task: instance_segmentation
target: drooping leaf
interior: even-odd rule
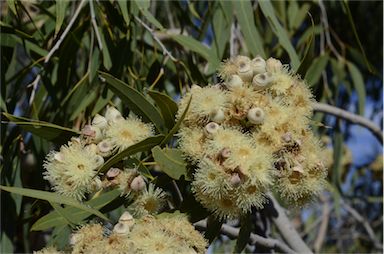
[[[348,69],[351,76],[352,81],[358,97],[358,113],[364,117],[365,109],[366,93],[364,80],[363,77],[361,73],[358,69],[353,63],[348,61],[347,64]]]
[[[290,40],[286,30],[283,27],[279,22],[275,14],[274,8],[273,7],[270,1],[260,1],[259,3],[262,11],[269,23],[272,30],[278,38],[281,45],[287,52],[290,57],[292,69],[295,71],[299,68],[300,62],[299,58]]]
[[[130,21],[128,10],[127,1],[125,0],[117,0],[118,5],[119,3],[120,8],[123,18],[126,23],[127,27],[129,25]]]
[[[250,214],[245,214],[247,215],[242,216],[240,220],[240,225],[241,225],[238,237],[236,243],[234,251],[236,253],[241,253],[246,246],[249,240],[250,235],[252,231],[252,223]]]
[[[67,0],[56,0],[56,19],[55,30],[55,34],[58,34],[63,23],[65,16],[68,4],[71,3]]]
[[[7,2],[8,6],[15,16],[16,14],[17,16],[16,5],[16,0],[7,0]]]
[[[3,113],[10,121],[18,125],[25,130],[31,132],[31,133],[50,141],[65,141],[69,140],[73,136],[81,134],[77,131],[57,125],[46,122],[34,120],[22,117],[18,117],[7,113]]]
[[[223,1],[219,3],[219,8],[216,9],[213,16],[213,22],[212,22],[214,34],[215,34],[214,39],[213,46],[215,46],[217,58],[222,59],[225,49],[230,37],[231,26],[232,24],[233,15],[229,15],[227,16],[225,12],[225,8],[231,8],[232,4],[228,1]]]
[[[49,202],[55,202],[53,203],[63,204],[78,208],[79,209],[95,215],[103,219],[108,221],[109,219],[100,212],[97,210],[81,203],[72,198],[61,195],[51,192],[31,189],[14,187],[2,186],[0,184],[0,189],[9,192],[29,197],[45,200]]]
[[[186,163],[183,158],[181,150],[177,149],[166,148],[162,149],[158,146],[157,146],[153,148],[152,149],[152,154],[155,161],[162,171],[172,178],[176,180],[177,180],[181,179],[179,178],[184,175],[186,179],[188,179],[187,172]]]
[[[130,110],[142,117],[145,122],[152,122],[159,131],[164,132],[164,120],[161,115],[157,108],[152,105],[143,95],[143,94],[136,90],[131,87],[120,80],[107,73],[103,72],[99,72],[101,76],[105,79],[112,91],[122,99],[128,106]]]
[[[177,113],[178,107],[176,103],[167,95],[156,91],[150,90],[152,91],[148,91],[148,93],[155,102],[158,107],[159,107],[167,128],[170,130],[175,124],[175,114]]]
[[[118,153],[113,156],[107,161],[103,164],[103,165],[98,171],[98,173],[102,172],[103,173],[105,172],[112,166],[123,159],[138,152],[145,151],[146,151],[157,145],[164,139],[164,135],[158,135],[156,136],[150,137],[144,140],[129,147],[121,152]]]
[[[148,9],[150,5],[150,1],[140,0],[134,0],[133,2],[144,16],[145,16],[145,18],[157,28],[161,30],[164,30],[164,28],[160,22],[148,11]]]
[[[212,215],[207,218],[207,229],[205,232],[204,237],[210,242],[208,243],[212,243],[219,234],[223,223],[223,221],[216,218]]]
[[[305,74],[305,79],[310,87],[314,86],[320,79],[321,77],[322,72],[324,71],[327,65],[329,59],[329,55],[328,54],[324,54],[315,59],[308,69],[306,75]]]
[[[259,55],[265,58],[266,56],[263,46],[263,41],[261,36],[256,26],[254,21],[254,17],[253,8],[251,2],[247,0],[241,1],[234,0],[233,3],[234,8],[236,17],[240,25],[240,28],[244,36],[245,41],[249,52],[254,56]]]
[[[32,226],[31,230],[34,231],[45,230],[54,227],[62,226],[67,225],[67,221],[56,211],[52,211],[35,222]],[[98,197],[85,202],[85,205],[92,207],[99,210],[111,202],[120,195],[121,191],[117,189],[107,192],[102,194]],[[88,212],[74,207],[66,207],[63,209],[65,213],[70,215],[71,222],[78,224],[92,214]]]

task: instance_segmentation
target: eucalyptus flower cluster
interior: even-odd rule
[[[253,59],[243,56],[236,56],[222,63],[218,74],[224,82],[203,87],[193,85],[190,90],[180,101],[178,116],[180,118],[190,102],[189,108],[182,123],[179,133],[179,144],[186,157],[196,168],[192,185],[192,189],[197,199],[208,209],[221,218],[233,218],[250,211],[251,207],[262,208],[266,201],[265,194],[270,190],[274,190],[289,203],[295,205],[305,204],[321,191],[327,172],[322,159],[323,149],[321,143],[314,136],[309,126],[312,108],[313,97],[305,82],[289,70],[288,66],[282,64],[279,60],[272,58],[265,60],[259,56]]]
[[[139,219],[135,219],[130,213],[126,211],[121,216],[112,231],[106,229],[100,224],[87,224],[78,229],[70,238],[71,249],[67,252],[59,252],[53,247],[48,247],[35,254],[54,253],[70,253],[74,254],[83,253],[134,253],[205,253],[207,245],[206,241],[200,233],[195,230],[193,226],[189,223],[186,217],[180,214],[172,215],[164,215],[156,217],[152,216],[144,216]]]
[[[114,107],[107,107],[104,117],[98,114],[92,119],[91,124],[84,126],[79,137],[73,137],[67,144],[60,147],[59,151],[52,151],[48,154],[44,163],[44,178],[49,181],[54,191],[60,194],[80,200],[85,199],[87,194],[95,192],[103,188],[109,188],[118,187],[121,191],[123,195],[128,196],[133,192],[149,191],[153,194],[152,186],[147,190],[147,185],[144,177],[140,175],[136,169],[127,169],[111,168],[105,175],[98,172],[100,168],[109,157],[150,136],[154,135],[153,126],[147,123],[143,123],[140,119],[135,116],[131,116],[124,118],[120,112]]]

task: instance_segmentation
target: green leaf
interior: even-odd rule
[[[65,16],[67,7],[69,3],[69,1],[65,0],[56,0],[56,19],[55,30],[55,34],[58,34],[63,23]]]
[[[157,108],[152,105],[143,95],[143,94],[136,90],[131,87],[120,80],[107,73],[99,71],[100,74],[106,81],[110,86],[111,90],[123,100],[128,106],[130,110],[142,117],[144,121],[154,123],[155,126],[161,133],[164,129],[164,120],[161,115]]]
[[[191,37],[182,35],[170,35],[173,40],[174,40],[182,46],[192,51],[197,53],[209,62],[212,66],[212,68],[216,68],[219,64],[220,63],[218,59],[216,57],[214,52],[209,48],[203,44],[199,41]]]
[[[239,234],[237,239],[234,252],[237,253],[241,253],[246,246],[249,240],[250,234],[251,236],[252,226],[251,215],[249,214],[245,214],[247,215],[242,216],[240,220],[241,227],[240,228]]]
[[[164,139],[164,135],[158,135],[156,136],[150,137],[144,140],[129,147],[121,152],[118,153],[113,156],[106,162],[103,165],[98,171],[97,174],[101,172],[103,173],[105,172],[112,166],[125,158],[138,152],[146,151],[157,145]]]
[[[103,57],[103,63],[104,67],[108,70],[112,67],[112,62],[110,53],[108,48],[107,45],[104,34],[102,30],[102,27],[98,27],[99,32],[101,39],[103,47],[102,53]]]
[[[164,28],[161,24],[148,10],[148,9],[150,5],[150,1],[136,0],[134,2],[139,10],[144,15],[147,20],[159,29],[162,30],[164,30]]]
[[[63,226],[69,223],[56,211],[52,211],[35,222],[32,226],[31,230],[34,231],[45,230],[54,227]],[[85,202],[85,205],[92,207],[99,210],[111,202],[117,197],[121,194],[121,190],[116,189],[102,194],[100,196]],[[67,207],[63,209],[65,214],[69,214],[70,218],[73,223],[78,224],[92,214],[88,212],[74,207]]]
[[[341,180],[341,172],[342,170],[341,165],[343,154],[343,134],[340,129],[340,126],[339,119],[336,123],[336,128],[334,129],[333,140],[333,160],[332,177],[331,175],[333,185],[338,189],[340,188]]]
[[[18,117],[7,113],[2,114],[7,117],[10,121],[18,125],[27,131],[31,132],[31,133],[50,141],[65,141],[69,140],[73,136],[81,134],[77,131],[57,125],[46,122],[34,120],[22,117]]]
[[[231,2],[225,2],[227,1],[223,2],[220,2],[220,6],[216,10],[214,13],[213,18],[213,22],[212,22],[214,34],[215,34],[214,39],[213,45],[215,46],[216,50],[216,55],[219,60],[223,57],[226,46],[230,38],[232,19],[233,19],[233,15],[228,16],[230,17],[225,16],[224,9],[224,8],[228,8],[228,6],[232,6]]]
[[[259,55],[265,58],[266,56],[265,52],[263,48],[263,42],[262,38],[259,33],[254,22],[254,14],[252,4],[249,0],[244,1],[240,1],[234,0],[233,3],[235,11],[235,14],[240,25],[241,30],[244,36],[245,41],[249,51],[250,51],[253,56]]]
[[[16,5],[16,0],[7,0],[7,2],[8,6],[15,16],[16,14],[17,16]]]
[[[296,52],[291,43],[286,30],[282,27],[277,18],[275,14],[274,9],[270,1],[260,1],[259,4],[263,13],[267,19],[269,24],[270,24],[271,28],[274,33],[278,38],[281,45],[287,52],[289,56],[290,56],[292,69],[295,71],[299,68],[300,64],[300,61],[298,56]]]
[[[305,79],[310,87],[312,87],[320,80],[322,72],[324,71],[327,65],[329,59],[329,55],[328,54],[324,54],[315,59],[308,69],[308,70],[305,76]]]
[[[0,248],[0,252],[3,253],[14,253],[14,251],[13,242],[9,238],[5,232],[5,231],[2,230],[1,235]]]
[[[189,109],[192,98],[192,96],[189,100],[187,105],[183,113],[171,130],[167,133],[164,139],[161,143],[160,146],[166,144],[173,136],[179,129],[179,128],[187,113],[187,112]]]
[[[38,190],[23,188],[13,187],[1,186],[0,184],[0,189],[9,192],[29,197],[45,200],[49,202],[55,202],[53,203],[63,204],[75,207],[82,210],[95,215],[105,220],[109,221],[109,219],[100,212],[86,205],[82,204],[74,199],[61,195],[60,195],[56,193]]]
[[[175,124],[175,114],[177,113],[178,107],[176,103],[167,95],[156,91],[150,90],[152,91],[148,91],[148,93],[155,102],[156,104],[160,109],[162,116],[165,121],[166,127],[170,130]]]
[[[126,23],[127,26],[129,26],[130,20],[128,10],[127,1],[125,0],[117,0],[118,5],[119,3],[120,8],[123,18]]]
[[[177,149],[167,148],[162,149],[158,146],[155,147],[152,150],[153,157],[155,161],[158,165],[162,171],[172,178],[176,180],[177,180],[181,179],[179,178],[184,175],[187,180],[187,171],[186,164],[183,158],[181,150]]]
[[[205,232],[204,237],[209,241],[210,245],[219,234],[223,223],[223,221],[217,219],[212,215],[207,218],[207,229]]]
[[[34,52],[41,56],[46,56],[48,53],[49,52],[44,49],[43,49],[29,40],[25,40],[16,36],[16,35],[11,34],[1,33],[0,40],[0,45],[3,46],[10,47],[14,48],[16,45],[17,44],[25,45],[26,49]]]
[[[361,73],[355,65],[351,62],[347,62],[347,64],[352,81],[358,97],[358,113],[363,116],[364,116],[365,108],[366,94],[365,85],[363,77]]]

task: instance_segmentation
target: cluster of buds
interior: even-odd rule
[[[304,81],[290,71],[288,67],[273,57],[265,60],[259,56],[253,59],[243,56],[236,56],[224,62],[219,69],[219,75],[223,82],[203,87],[193,85],[191,89],[180,101],[178,117],[184,112],[191,97],[190,106],[180,129],[180,147],[189,161],[196,166],[192,185],[196,198],[207,208],[221,218],[235,217],[250,211],[251,207],[261,208],[266,200],[265,193],[272,188],[291,204],[301,205],[312,198],[320,191],[326,176],[326,169],[321,162],[322,148],[319,141],[314,137],[309,127],[310,118],[312,114],[312,95]]]

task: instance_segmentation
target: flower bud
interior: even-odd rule
[[[120,216],[119,221],[120,222],[124,223],[125,222],[134,220],[133,216],[127,211],[126,211]]]
[[[93,119],[92,122],[92,126],[100,128],[102,130],[106,128],[108,124],[107,119],[104,117],[98,114],[96,114]]]
[[[107,172],[106,174],[107,178],[112,179],[119,175],[121,171],[120,169],[116,168],[110,168]]]
[[[110,155],[111,155],[113,148],[113,147],[110,142],[109,142],[105,140],[101,141],[97,146],[97,152],[104,157],[106,157]]]
[[[80,144],[81,142],[80,138],[76,137],[72,137],[71,140],[72,143],[75,143]]]
[[[135,177],[132,181],[130,185],[130,188],[134,191],[140,191],[144,189],[146,185],[146,184],[142,176],[138,175],[140,176]]]
[[[251,81],[253,76],[253,72],[250,59],[247,57],[240,57],[240,56],[235,60],[238,68],[237,73],[240,78],[245,82],[249,82]]]
[[[280,72],[282,69],[282,63],[278,60],[274,58],[270,58],[268,59],[267,59],[266,63],[266,67],[267,71],[272,72]]]
[[[286,132],[286,133],[282,135],[282,140],[287,143],[291,141],[292,140],[292,136],[290,132]]]
[[[297,172],[301,174],[305,173],[304,172],[302,165],[299,164],[295,165],[292,169],[292,171]]]
[[[191,86],[191,90],[192,92],[195,91],[199,90],[202,88],[198,85],[194,84]]]
[[[113,229],[113,232],[120,235],[125,235],[129,233],[130,231],[130,226],[124,223],[119,222],[119,223],[116,224]]]
[[[243,81],[240,77],[239,75],[234,75],[230,76],[230,77],[226,83],[227,88],[231,88],[242,87],[244,82]]]
[[[122,116],[121,114],[115,107],[109,106],[109,108],[108,106],[105,114],[105,117],[108,122],[114,122],[124,118]]]
[[[258,56],[253,59],[252,59],[251,63],[253,72],[253,75],[264,73],[266,72],[266,63],[264,59],[262,57]]]
[[[94,178],[94,179],[91,184],[91,189],[94,193],[95,192],[99,190],[102,189],[102,184],[101,180],[98,177]]]
[[[262,89],[266,88],[272,83],[273,79],[272,75],[270,72],[266,72],[264,73],[255,75],[253,78],[252,82],[253,86],[257,89]]]
[[[96,168],[99,167],[104,164],[104,158],[102,156],[98,155],[96,157],[96,161],[95,162]]]
[[[263,110],[261,108],[257,107],[253,108],[248,111],[247,117],[249,121],[250,122],[254,124],[261,124],[263,123],[265,118],[265,114]]]
[[[210,120],[214,122],[219,123],[223,122],[225,120],[225,116],[223,110],[219,109],[215,109],[217,110],[213,110],[210,115]]]
[[[209,135],[209,134],[213,134],[217,132],[220,126],[216,123],[215,122],[212,122],[208,123],[205,127],[205,133]]]
[[[221,153],[221,157],[225,159],[229,158],[231,154],[231,150],[230,149],[226,147],[227,148],[224,148],[222,149],[220,155]]]
[[[90,125],[85,125],[82,130],[81,133],[85,136],[94,137],[96,136],[96,132],[92,126]]]
[[[88,145],[84,148],[86,149],[92,153],[97,154],[98,150],[97,145],[93,143],[92,143]]]
[[[61,152],[56,152],[53,157],[54,157],[54,160],[58,162],[62,162],[60,163],[64,162],[64,158],[63,154],[59,153]]]
[[[237,187],[241,184],[241,180],[239,174],[237,173],[235,173],[231,175],[230,182],[233,187]]]

